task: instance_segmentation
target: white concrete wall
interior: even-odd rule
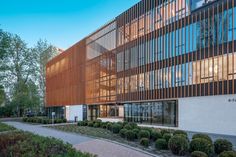
[[[66,109],[66,117],[68,121],[74,121],[76,116],[78,117],[78,121],[84,120],[83,119],[83,105],[75,105],[71,106],[67,106]]]
[[[219,134],[236,135],[236,95],[224,95],[220,96],[212,96],[200,97],[184,98],[180,98],[179,101],[179,129],[201,132],[206,132]]]

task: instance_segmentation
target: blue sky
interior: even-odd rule
[[[6,31],[17,34],[30,46],[33,46],[40,38],[48,40],[52,44],[62,49],[66,49],[86,36],[91,33],[104,24],[117,16],[141,0],[0,0],[1,5],[0,8],[0,28]]]

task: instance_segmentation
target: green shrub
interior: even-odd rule
[[[88,121],[86,120],[84,121],[78,121],[77,125],[80,126],[87,126],[88,125]],[[63,123],[63,118],[62,121]]]
[[[137,140],[138,136],[140,130],[137,128],[136,128],[132,130],[135,134],[135,137]]]
[[[156,130],[152,130],[151,134],[151,138],[154,142],[155,141],[160,138],[162,138],[162,136],[160,132]]]
[[[165,139],[157,139],[155,143],[155,145],[156,149],[161,150],[167,150],[168,148],[168,144]]]
[[[119,135],[123,138],[127,137],[126,136],[127,129],[121,129],[119,133]]]
[[[64,117],[62,120],[63,123],[66,123],[67,121]]]
[[[163,136],[163,137],[167,142],[168,143],[170,138],[173,136],[169,133],[165,133]]]
[[[132,130],[133,129],[131,125],[129,123],[127,124],[123,127],[127,130]]]
[[[116,134],[118,134],[122,128],[122,126],[116,123],[112,125],[112,132]]]
[[[188,133],[182,130],[175,130],[173,133],[173,135],[180,135],[178,134],[185,135],[187,138],[188,135],[186,134]]]
[[[94,123],[93,121],[89,121],[88,124],[89,127],[93,127]]]
[[[135,133],[131,130],[127,130],[125,133],[125,135],[127,139],[128,140],[133,141],[135,138]]]
[[[96,122],[93,124],[93,127],[97,128],[100,127],[100,123]]]
[[[100,125],[101,128],[106,129],[107,125],[107,122],[102,122]]]
[[[173,154],[178,155],[185,155],[188,150],[189,146],[189,143],[187,139],[186,138],[186,137],[178,135],[174,135],[176,136],[171,137],[168,143],[168,146],[170,150],[171,150]]]
[[[141,130],[145,130],[149,132],[150,135],[150,137],[153,130],[153,128],[147,127],[142,127]]]
[[[161,129],[160,134],[161,132],[162,136],[166,133],[171,133],[169,130],[165,129]]]
[[[208,140],[201,138],[196,138],[192,140],[190,144],[190,152],[197,151],[201,151],[207,154],[208,155],[212,154],[213,152],[213,144]]]
[[[225,151],[221,153],[220,153],[219,157],[236,157],[236,152],[232,151]]]
[[[232,143],[230,141],[223,139],[217,139],[214,143],[214,149],[216,154],[219,154],[224,151],[232,151]]]
[[[140,130],[138,134],[138,137],[139,139],[144,138],[150,139],[150,135],[149,131],[145,130]]]
[[[109,122],[108,121],[106,128],[111,131],[112,131],[112,126],[113,124]]]
[[[197,133],[198,134],[194,134],[192,138],[192,139],[201,138],[205,139],[211,142],[212,144],[212,140],[207,134]]]
[[[133,129],[138,127],[137,123],[131,122],[129,123],[132,128]]]
[[[148,147],[149,145],[149,139],[147,138],[141,138],[140,140],[140,144],[145,147]]]
[[[191,153],[191,157],[207,157],[209,156],[205,153],[200,151],[195,151]]]

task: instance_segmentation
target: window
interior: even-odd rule
[[[143,91],[144,89],[144,73],[140,73],[142,74],[139,74],[139,91]]]
[[[130,86],[129,81],[129,77],[125,77],[125,93],[128,93],[129,91],[129,84]]]
[[[124,42],[124,27],[123,26],[119,28],[118,29],[118,45],[122,45]]]
[[[149,90],[150,88],[149,81],[149,77],[150,73],[148,72],[146,72],[145,75],[145,90]]]
[[[138,25],[137,19],[134,19],[131,23],[131,40],[132,40],[136,39],[138,35],[137,36],[138,32],[137,34],[138,30],[138,27],[137,29]]]
[[[145,64],[145,48],[144,43],[143,43],[139,45],[139,66],[141,66]]]
[[[161,89],[162,87],[163,80],[162,79],[162,69],[159,69],[158,72],[157,77],[158,75],[158,89]]]
[[[132,75],[130,78],[130,91],[132,92],[136,92],[137,90],[137,75]]]
[[[131,55],[130,54],[131,58],[131,63],[130,64],[131,68],[137,67],[138,65],[138,53],[136,45],[135,47],[133,47],[130,49]]]
[[[118,94],[122,94],[123,92],[123,78],[118,78],[117,81],[117,92]]]
[[[117,54],[117,72],[123,71],[124,67],[124,52],[121,52]]]
[[[125,25],[125,43],[127,43],[130,39],[129,40],[130,36],[130,27],[129,23]]]
[[[149,79],[150,83],[149,81],[150,84],[150,88],[152,91],[155,87],[154,82],[155,80],[154,75],[155,77],[154,72],[154,71],[150,71],[150,79],[149,77],[150,81]]]
[[[125,70],[128,70],[129,68],[130,61],[129,58],[129,50],[128,48],[125,52]]]
[[[138,33],[139,31],[139,36],[143,36],[144,34],[144,15],[143,15],[139,17],[139,26]]]

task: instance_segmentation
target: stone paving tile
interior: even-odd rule
[[[99,156],[97,157],[152,157],[152,155],[146,154],[145,154],[142,152],[137,151],[121,145],[105,141],[97,139],[96,140],[88,141],[83,143],[77,144],[79,145],[74,145],[75,148],[83,152],[90,152]]]

